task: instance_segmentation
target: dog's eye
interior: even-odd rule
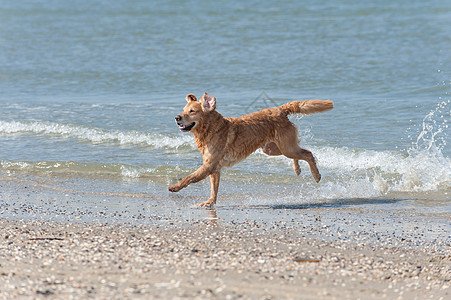
[[[194,113],[195,112],[192,108],[189,112],[190,113]]]

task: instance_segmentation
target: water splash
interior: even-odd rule
[[[438,103],[435,109],[426,115],[423,120],[421,126],[422,129],[415,141],[412,145],[411,149],[407,150],[408,156],[405,162],[404,168],[402,169],[403,179],[398,189],[406,191],[422,191],[435,190],[443,184],[445,188],[450,186],[451,178],[451,163],[449,158],[445,157],[443,153],[447,143],[448,123],[451,115],[451,111],[448,106],[451,101],[449,100]]]
[[[430,112],[424,117],[421,123],[421,132],[413,139],[412,146],[403,152],[379,151],[351,149],[343,147],[312,147],[313,152],[317,155],[320,167],[323,173],[323,182],[318,186],[306,183],[300,188],[299,196],[308,202],[320,199],[330,200],[348,198],[398,197],[401,192],[406,197],[421,197],[430,192],[438,193],[443,198],[449,198],[449,191],[451,187],[451,159],[444,155],[448,134],[448,124],[450,117],[449,101],[441,102]]]
[[[447,137],[449,125],[448,126],[449,119],[451,115],[451,109],[448,108],[448,104],[450,104],[451,100],[447,100],[449,101],[444,101],[437,104],[436,108],[429,113],[425,116],[422,122],[422,129],[413,145],[411,150],[415,151],[422,150],[426,150],[428,151],[436,147],[439,150],[443,150],[446,146]]]

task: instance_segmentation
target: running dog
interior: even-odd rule
[[[181,131],[193,133],[197,147],[203,156],[203,165],[197,170],[176,184],[167,189],[171,192],[177,192],[191,184],[210,176],[211,192],[209,200],[198,205],[203,206],[211,206],[216,203],[220,179],[220,172],[223,167],[230,167],[243,160],[260,147],[263,152],[272,156],[283,155],[293,160],[293,168],[296,175],[300,174],[299,160],[304,160],[309,164],[312,175],[316,182],[320,182],[321,176],[317,167],[315,159],[311,152],[299,147],[297,127],[287,118],[291,114],[301,114],[306,115],[331,110],[333,106],[333,101],[321,100],[293,101],[278,107],[269,108],[236,118],[226,118],[216,111],[216,98],[205,93],[199,100],[192,93],[186,96],[187,103],[182,112],[174,118]]]

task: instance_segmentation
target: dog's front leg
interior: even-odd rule
[[[203,203],[197,204],[200,206],[211,206],[215,204],[216,202],[219,187],[220,177],[220,171],[217,171],[210,174],[211,194],[209,200]]]
[[[171,192],[177,192],[186,187],[190,184],[193,183],[197,182],[204,179],[213,172],[214,168],[210,165],[203,164],[198,170],[197,170],[183,179],[178,183],[169,187],[168,190]]]

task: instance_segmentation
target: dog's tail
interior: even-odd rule
[[[333,102],[328,100],[308,100],[304,101],[295,101],[282,105],[281,108],[288,114],[299,114],[308,115],[321,112],[327,111],[333,109]]]

